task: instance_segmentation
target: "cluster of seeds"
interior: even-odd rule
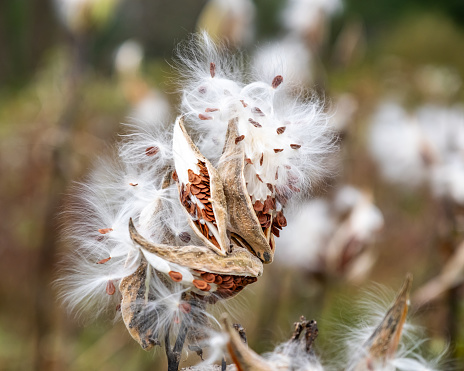
[[[220,248],[220,246],[214,235],[210,230],[206,222],[210,222],[216,226],[216,222],[213,207],[210,201],[211,193],[209,173],[204,162],[198,160],[198,166],[200,170],[200,174],[195,174],[190,168],[188,171],[188,177],[189,183],[180,185],[180,199],[182,204],[193,219],[195,224],[204,236],[208,238],[214,245]],[[173,174],[173,179],[178,183],[178,177],[176,171]]]
[[[257,281],[257,277],[242,276],[219,274],[211,273],[209,272],[197,271],[195,272],[201,276],[193,281],[194,286],[198,289],[205,292],[214,292],[214,298],[210,299],[211,300],[224,299],[232,297],[241,291],[244,287]]]

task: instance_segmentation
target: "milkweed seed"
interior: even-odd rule
[[[215,76],[215,71],[216,67],[215,63],[211,62],[210,65],[210,73],[212,78],[216,77]]]
[[[256,107],[255,107],[251,109],[252,113],[256,114],[260,116],[265,116],[265,115],[260,108]]]
[[[211,116],[202,114],[201,112],[198,116],[200,119],[201,120],[211,120],[214,118]]]
[[[292,144],[289,146],[293,149],[298,149],[302,146],[297,144],[296,144]]]
[[[148,156],[152,156],[156,155],[159,151],[159,147],[154,146],[146,148],[145,153]]]
[[[263,165],[264,153],[262,153],[260,160],[260,166],[262,166]]]
[[[281,152],[284,150],[282,149],[274,149],[274,152],[277,153]]]
[[[241,135],[241,136],[235,138],[235,144],[237,144],[245,138],[245,135]]]
[[[191,309],[191,305],[189,303],[183,302],[179,304],[179,308],[181,312],[186,313],[184,314],[190,313]]]
[[[263,126],[256,121],[250,118],[249,119],[248,121],[254,126],[258,128],[260,128]]]
[[[139,185],[137,184],[139,183],[129,183],[130,186],[134,186],[134,187]]]
[[[97,264],[103,264],[107,262],[112,258],[110,257],[103,259],[97,262]]]
[[[202,280],[194,279],[192,282],[195,287],[201,290],[205,290],[206,289],[208,285],[207,282],[206,282]]]
[[[210,283],[216,282],[215,281],[215,275],[212,273],[203,273],[201,276],[205,282]]]
[[[205,111],[206,112],[208,113],[213,112],[219,111],[219,109],[217,108],[206,108]]]
[[[272,88],[276,89],[283,81],[283,77],[280,75],[276,75],[278,76],[275,76],[273,80],[271,85],[272,87]]]
[[[106,293],[109,295],[113,295],[115,293],[116,289],[114,284],[112,280],[110,280],[107,282],[106,289]]]
[[[286,129],[286,127],[280,127],[276,129],[277,134],[279,134],[279,135],[284,133]]]
[[[190,242],[191,238],[190,234],[187,232],[182,232],[179,234],[179,238],[182,242],[186,243]]]
[[[244,100],[240,100],[240,101],[245,109],[248,105],[247,102],[246,104]]]
[[[173,281],[178,282],[182,281],[183,276],[182,275],[180,272],[172,271],[168,272],[168,274]]]
[[[111,228],[104,228],[102,229],[98,229],[98,232],[102,234],[106,234],[114,230]]]

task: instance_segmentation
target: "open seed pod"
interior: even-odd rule
[[[272,263],[274,252],[274,239],[271,229],[273,215],[268,213],[264,214],[263,211],[264,205],[257,201],[256,208],[252,203],[251,199],[248,193],[244,174],[245,160],[245,155],[242,141],[239,138],[236,119],[232,119],[229,123],[224,150],[218,170],[222,180],[229,214],[229,226],[232,240],[244,247],[250,250],[265,263]],[[264,218],[265,223],[270,224],[263,227],[262,221],[259,217]],[[270,211],[270,205],[266,208]]]
[[[128,276],[121,280],[119,287],[120,292],[122,296],[121,307],[122,318],[131,336],[140,344],[143,349],[148,351],[156,345],[159,345],[158,334],[153,333],[153,328],[145,317],[145,312],[141,308],[147,298],[146,278],[147,264],[144,260],[132,275]]]
[[[229,336],[229,340],[227,344],[227,350],[238,371],[269,371],[276,370],[274,366],[259,355],[250,348],[241,340],[239,335],[235,329],[230,324],[226,316],[222,317],[224,328]]]
[[[186,212],[189,216],[188,220],[191,227],[207,246],[218,254],[225,256],[229,250],[230,243],[226,233],[226,202],[222,185],[218,172],[212,165],[200,152],[187,133],[183,124],[183,116],[177,118],[174,128],[173,143],[173,152],[176,171],[173,176],[178,185],[180,200]]]
[[[351,367],[347,369],[356,371],[376,369],[378,367],[384,367],[389,359],[393,358],[397,350],[401,337],[404,323],[405,323],[409,305],[409,296],[412,284],[412,275],[408,274],[393,304],[388,311],[382,321],[362,347],[362,354]]]
[[[218,255],[215,251],[203,246],[172,246],[153,243],[139,234],[131,220],[129,226],[131,239],[139,246],[143,255],[154,268],[169,277],[176,282],[180,282],[191,289],[195,293],[203,297],[209,302],[214,302],[220,299],[227,298],[234,296],[249,284],[256,282],[257,278],[262,275],[263,267],[262,262],[246,249],[233,245],[231,250],[227,256]]]

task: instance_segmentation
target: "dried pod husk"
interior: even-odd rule
[[[244,174],[245,156],[242,142],[236,143],[235,139],[238,135],[237,123],[237,119],[232,119],[229,123],[224,150],[220,160],[218,171],[221,177],[228,209],[229,217],[229,228],[232,238],[241,245],[249,249],[260,259],[265,263],[271,263],[274,255],[274,240],[271,232],[271,228],[263,229],[254,208],[247,190]]]
[[[272,371],[276,368],[255,352],[244,343],[235,329],[230,324],[225,315],[222,319],[226,331],[229,336],[229,340],[227,344],[227,349],[230,356],[239,371]]]
[[[201,246],[172,246],[154,243],[149,241],[139,234],[131,220],[130,219],[129,228],[131,239],[143,249],[160,257],[169,262],[173,263],[195,270],[214,273],[224,275],[256,277],[262,276],[263,266],[261,261],[246,249],[234,245],[229,254],[226,256],[219,255],[207,247]]]
[[[147,320],[143,307],[147,298],[146,276],[147,272],[147,264],[144,260],[133,274],[122,279],[119,286],[119,289],[122,296],[121,307],[122,317],[128,331],[134,340],[136,340],[144,350],[150,350],[154,346],[159,344],[157,334],[153,333],[153,329],[152,322]]]
[[[217,170],[212,165],[200,152],[187,133],[183,124],[183,116],[176,120],[173,139],[173,149],[176,172],[176,178],[178,185],[180,200],[188,217],[189,225],[208,247],[217,253],[224,256],[228,253],[230,244],[226,231],[227,209],[222,183]]]
[[[386,362],[394,357],[400,341],[409,306],[409,296],[412,284],[412,275],[408,274],[393,304],[388,311],[382,321],[362,347],[363,351],[361,356],[354,364],[349,370],[354,370],[358,371],[385,366]]]

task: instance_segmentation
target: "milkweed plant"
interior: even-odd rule
[[[298,369],[312,370],[323,369],[311,346],[317,332],[313,322],[301,321],[299,334],[264,358],[243,347],[225,318],[216,318],[209,311],[210,307],[226,302],[262,277],[265,266],[273,261],[281,230],[287,226],[286,210],[309,196],[312,188],[330,174],[330,155],[337,150],[337,141],[322,103],[286,81],[287,72],[284,61],[256,65],[250,71],[241,57],[228,54],[203,33],[180,45],[177,50],[178,87],[181,94],[181,101],[177,117],[139,126],[133,124],[118,145],[114,155],[101,160],[85,182],[77,186],[74,199],[64,214],[70,222],[64,233],[72,247],[68,254],[66,267],[58,281],[63,301],[76,313],[88,313],[96,317],[107,312],[119,313],[130,334],[146,351],[158,345],[164,347],[168,358],[169,370],[177,370],[184,345],[200,354],[208,345],[212,354],[210,361],[220,359],[227,351],[239,370],[285,370],[296,369],[292,362],[298,362]],[[348,369],[367,369],[356,365],[368,362],[370,369],[391,369],[391,359],[398,344],[406,314],[410,283],[409,278],[385,320],[359,350],[358,356],[350,361]]]

